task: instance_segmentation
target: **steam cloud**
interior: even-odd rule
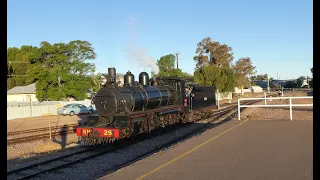
[[[142,47],[138,49],[136,47],[136,30],[135,28],[138,23],[137,19],[135,17],[131,16],[129,18],[129,27],[131,31],[130,45],[127,51],[129,53],[129,57],[130,61],[133,57],[141,66],[146,67],[151,67],[154,74],[158,74],[159,73],[159,69],[154,58],[150,57],[147,57],[147,49]]]

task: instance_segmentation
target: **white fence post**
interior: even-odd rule
[[[240,120],[240,99],[238,99],[238,120]]]
[[[289,100],[290,104],[290,119],[292,122],[292,100],[291,96]]]
[[[266,92],[264,92],[265,104],[266,106]]]

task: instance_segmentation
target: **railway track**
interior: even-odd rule
[[[7,174],[7,179],[11,179],[10,176],[14,179],[28,179],[36,177],[45,173],[52,172],[56,171],[69,166],[97,157],[104,155],[104,154],[116,151],[134,144],[147,138],[152,138],[153,136],[142,135],[137,137],[136,139],[124,139],[116,142],[110,146],[109,145],[102,148],[87,148],[73,153],[37,163],[17,169],[8,171]],[[135,159],[120,166],[115,167],[107,172],[111,173],[137,160],[149,155],[162,149],[170,146],[184,139],[189,136],[191,136],[207,126],[208,124],[213,123],[217,125],[222,124],[224,119],[237,111],[237,105],[232,105],[223,109],[212,112],[215,113],[206,120],[202,120],[196,121],[200,123],[204,122],[205,125],[195,130],[196,131],[189,132],[185,135],[174,140],[175,141],[167,142],[166,144],[144,154]],[[262,100],[256,100],[254,101],[249,101],[243,104],[253,104]],[[177,128],[181,128],[188,124],[182,124]],[[169,133],[175,129],[168,128]],[[167,133],[166,131],[162,134]],[[242,112],[244,108],[243,107]]]
[[[7,136],[14,136],[23,134],[36,133],[45,131],[49,131],[50,130],[49,127],[43,127],[45,128],[40,128],[32,129],[17,131],[9,132],[8,131]],[[51,127],[51,131],[55,131],[63,129],[66,127],[69,128],[75,127],[79,124],[69,124],[66,126],[67,125],[63,125]]]
[[[26,142],[35,141],[44,140],[50,138],[50,133],[44,133],[42,134],[38,134],[30,136],[26,136],[17,138],[7,139],[7,145],[12,145]],[[58,136],[65,135],[69,134],[74,133],[74,129],[70,130],[68,130],[59,132],[55,132],[51,133],[51,136]]]
[[[12,136],[10,137],[12,138],[7,139],[7,145],[12,145],[20,143],[28,142],[32,141],[43,140],[48,139],[50,136],[49,128],[36,128],[38,129],[34,129],[19,131],[17,131],[9,133],[8,137]],[[67,126],[64,125],[60,126],[56,126],[53,128],[51,128],[51,136],[58,136],[74,133],[75,129],[78,124],[71,124]],[[13,137],[15,136],[22,136],[20,137]],[[27,135],[29,134],[34,134],[32,135]]]

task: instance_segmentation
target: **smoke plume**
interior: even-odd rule
[[[141,66],[145,68],[148,67],[152,68],[152,70],[154,74],[158,74],[159,73],[159,69],[154,58],[150,57],[147,57],[147,52],[146,48],[140,47],[142,48],[136,48],[136,26],[140,24],[139,23],[135,17],[131,16],[129,18],[129,26],[131,34],[130,41],[130,43],[127,51],[129,60],[132,60],[132,58]]]

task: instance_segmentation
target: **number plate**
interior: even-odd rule
[[[82,129],[82,136],[88,136],[89,133],[93,131],[90,129]]]
[[[103,132],[102,136],[105,137],[112,137],[113,135],[113,130],[109,129],[104,129]]]
[[[94,136],[104,137],[108,137],[119,138],[120,134],[120,130],[118,129],[113,129],[97,128],[92,129],[86,128],[77,128],[76,130],[77,136],[88,136],[89,133],[95,131]]]

